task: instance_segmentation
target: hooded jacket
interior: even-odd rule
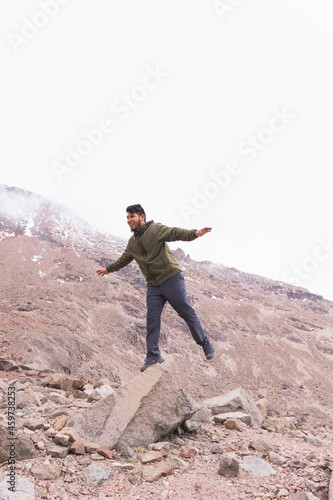
[[[149,221],[142,226],[139,230],[135,230],[133,235],[129,240],[126,248],[121,257],[106,267],[108,273],[114,272],[126,266],[134,259],[145,277],[148,285],[158,286],[165,281],[181,271],[181,268],[166,242],[177,241],[191,241],[197,238],[196,233],[197,229],[188,230],[176,227],[169,227],[153,221]]]

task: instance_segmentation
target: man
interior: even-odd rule
[[[147,284],[147,334],[146,338],[147,356],[144,364],[141,368],[142,372],[152,365],[164,361],[159,349],[160,326],[163,307],[167,301],[186,322],[196,343],[202,346],[207,360],[213,359],[215,353],[214,348],[204,333],[200,322],[194,310],[189,304],[183,275],[179,264],[166,242],[181,240],[186,241],[191,241],[210,232],[211,228],[206,227],[200,230],[188,230],[175,227],[169,227],[153,221],[146,222],[145,212],[141,205],[137,204],[127,207],[127,221],[133,234],[129,240],[125,251],[115,262],[111,263],[104,269],[98,269],[96,273],[100,276],[117,271],[127,265],[134,259],[146,278]]]

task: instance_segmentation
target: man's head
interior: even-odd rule
[[[146,216],[145,212],[143,208],[140,204],[134,204],[136,205],[131,205],[126,208],[127,216],[127,221],[132,231],[138,230],[146,221]]]

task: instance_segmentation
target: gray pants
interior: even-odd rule
[[[200,321],[193,308],[189,305],[184,278],[182,272],[178,272],[177,274],[158,286],[154,286],[148,285],[147,290],[147,335],[146,339],[147,347],[147,358],[158,356],[160,354],[159,345],[161,318],[162,311],[166,301],[173,307],[180,317],[185,320],[196,343],[200,345],[206,340]]]

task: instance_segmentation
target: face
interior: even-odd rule
[[[139,229],[144,223],[144,215],[139,216],[138,214],[132,213],[127,213],[127,222],[132,232],[133,231]]]

